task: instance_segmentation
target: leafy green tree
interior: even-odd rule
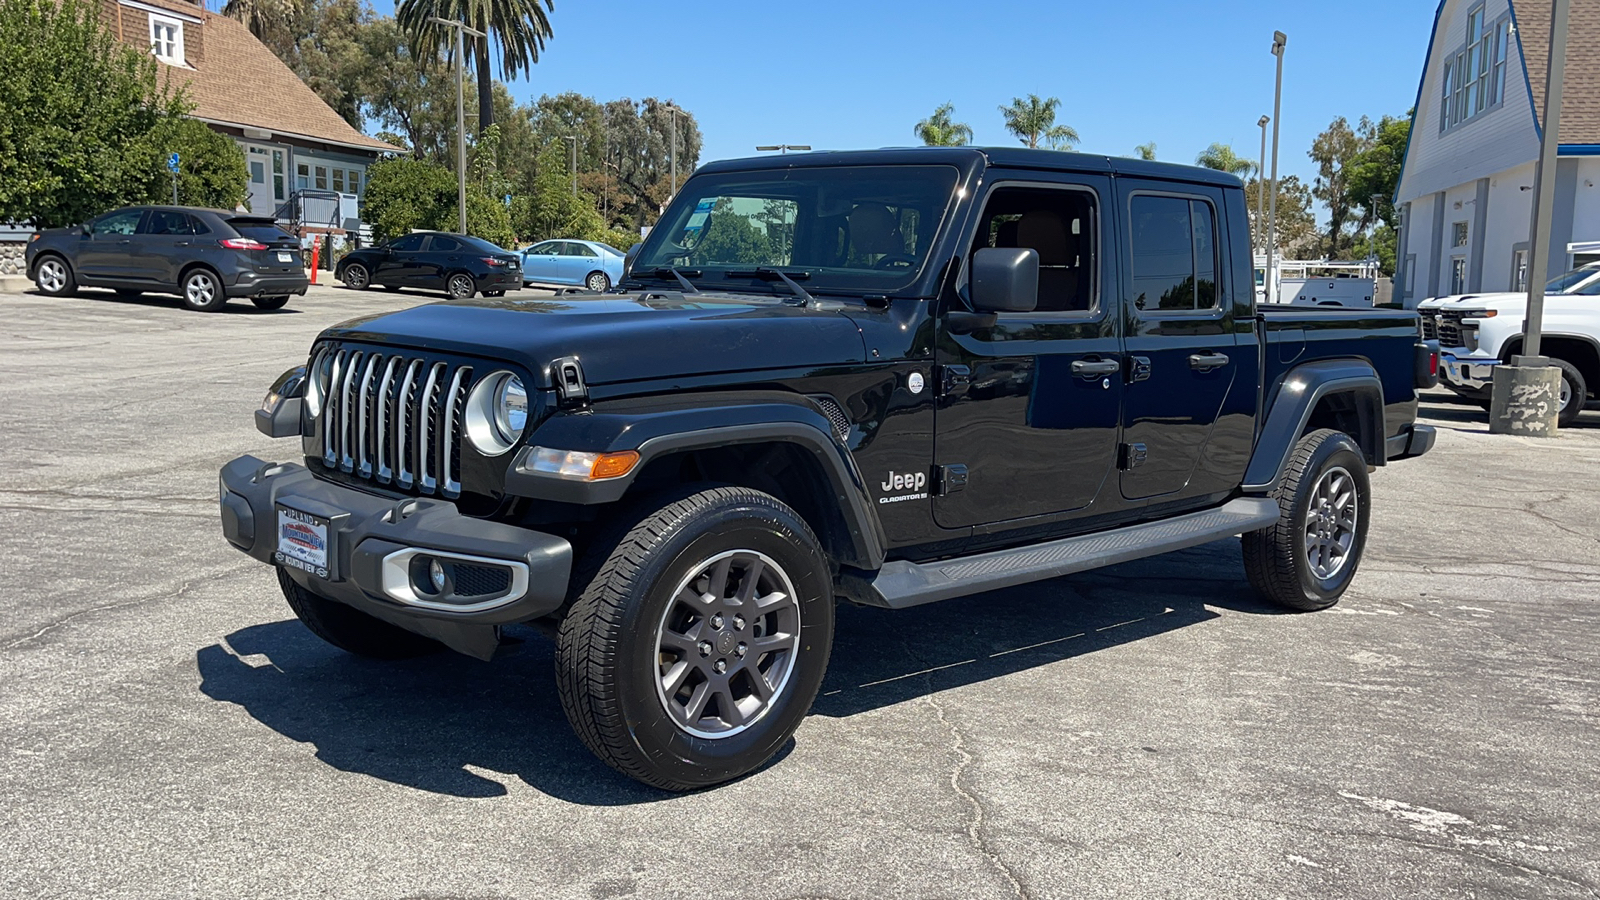
[[[454,213],[457,185],[451,170],[431,161],[403,157],[378,161],[368,168],[363,215],[378,240],[392,239],[418,229],[438,228],[447,211]]]
[[[1307,155],[1318,164],[1318,175],[1312,186],[1312,195],[1324,204],[1329,214],[1327,236],[1324,251],[1328,257],[1333,258],[1348,250],[1351,238],[1345,231],[1345,224],[1350,221],[1354,205],[1350,187],[1351,165],[1370,147],[1373,124],[1364,116],[1356,129],[1352,129],[1347,119],[1341,116],[1334,119],[1330,126],[1316,138]]]
[[[508,81],[531,71],[552,32],[547,12],[553,10],[553,0],[403,0],[396,6],[396,17],[402,29],[412,36],[416,47],[436,49],[442,55],[453,59],[457,36],[454,29],[432,22],[433,17],[460,22],[487,35],[483,39],[466,35],[466,48],[476,69],[479,130],[487,129],[494,121],[492,86],[494,73],[491,69],[490,40],[500,47],[499,75]]]
[[[746,216],[733,210],[727,200],[721,200],[708,216],[703,234],[692,250],[692,259],[698,263],[721,264],[768,264],[773,256],[767,234]]]
[[[1147,161],[1156,161],[1156,146],[1155,142],[1149,142],[1136,146],[1135,151],[1137,158]]]
[[[999,107],[1007,129],[1017,137],[1026,147],[1037,148],[1042,142],[1051,149],[1070,150],[1081,140],[1078,134],[1071,126],[1055,124],[1060,99],[1053,97],[1042,99],[1037,94],[1029,94],[1027,98],[1014,98],[1010,105]]]
[[[1352,206],[1362,211],[1360,226],[1365,229],[1380,220],[1392,230],[1396,225],[1393,198],[1397,189],[1409,137],[1410,113],[1402,117],[1384,115],[1376,125],[1362,129],[1368,146],[1349,163],[1347,189]]]
[[[434,51],[415,49],[393,19],[385,17],[375,21],[361,32],[361,44],[368,61],[363,73],[362,90],[364,109],[393,138],[410,147],[413,156],[454,165],[456,84],[453,71],[441,65]],[[470,80],[466,86],[466,118],[474,117],[477,94]]]
[[[613,192],[613,224],[624,224],[636,235],[640,227],[655,222],[671,194],[670,167],[671,113],[664,102],[652,97],[639,102],[625,98],[607,103],[604,109],[607,147],[611,153],[605,169],[611,176],[607,183]],[[678,113],[676,126],[678,182],[680,186],[697,165],[701,146],[700,130],[692,114]]]
[[[973,132],[969,124],[953,121],[953,103],[944,103],[937,107],[931,116],[920,121],[914,128],[914,134],[928,146],[961,146],[970,144],[973,138]]]
[[[1257,168],[1255,163],[1236,154],[1230,145],[1214,143],[1196,156],[1195,164],[1204,167],[1228,173],[1242,178],[1253,174]]]
[[[101,22],[96,7],[77,0],[0,0],[0,157],[0,220],[32,221],[44,228],[76,223],[118,206],[170,198],[171,180],[163,165],[170,151],[178,149],[193,180],[180,185],[195,202],[232,206],[245,192],[243,158],[236,144],[184,123],[185,99],[160,79],[154,59],[117,41]],[[230,170],[238,181],[227,185]]]
[[[1319,239],[1310,188],[1295,175],[1279,178],[1277,194],[1276,221],[1277,242],[1283,257],[1287,258],[1317,256]],[[1265,245],[1267,227],[1265,219],[1258,216],[1257,201],[1260,182],[1257,178],[1250,178],[1244,183],[1248,212],[1257,246]],[[1270,207],[1273,197],[1272,185],[1269,181],[1264,199]]]

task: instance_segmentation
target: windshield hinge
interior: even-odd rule
[[[554,360],[550,367],[551,378],[558,397],[558,405],[563,408],[580,407],[588,405],[588,391],[579,359],[575,355]]]

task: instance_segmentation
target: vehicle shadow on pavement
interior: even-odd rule
[[[108,289],[80,288],[70,299],[115,303],[120,305],[170,309],[175,312],[189,314],[179,297],[161,294],[120,295]],[[289,306],[274,310],[259,309],[247,299],[234,298],[215,313],[260,316],[293,315],[304,312]],[[36,289],[26,292],[32,295],[54,300],[58,299]]]
[[[672,796],[618,776],[588,753],[570,731],[557,698],[553,676],[553,643],[533,629],[515,630],[525,641],[491,664],[447,652],[408,661],[382,662],[353,657],[320,641],[294,618],[242,628],[196,654],[202,693],[214,700],[238,705],[251,717],[287,738],[315,746],[317,759],[337,769],[456,798],[490,798],[508,793],[493,773],[510,775],[553,797],[585,805],[624,805],[657,801]],[[841,718],[947,689],[1017,673],[1218,618],[1207,605],[1250,613],[1278,612],[1254,599],[1243,577],[1237,542],[1225,540],[1181,552],[1061,579],[900,611],[840,606],[830,669],[813,712]],[[791,740],[773,763],[794,749]]]

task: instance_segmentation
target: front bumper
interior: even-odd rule
[[[1448,385],[1464,392],[1478,392],[1493,388],[1493,367],[1499,364],[1499,360],[1486,357],[1460,356],[1450,351],[1440,351],[1440,364],[1441,374]]]
[[[488,659],[498,644],[498,626],[537,618],[557,610],[564,601],[572,562],[572,546],[560,537],[459,514],[454,505],[439,500],[386,498],[317,479],[308,469],[296,464],[273,464],[245,455],[223,466],[219,479],[219,500],[223,534],[231,544],[254,558],[283,568],[294,580],[312,592],[436,640],[466,654]],[[280,507],[327,521],[326,568],[310,568],[278,552]],[[431,592],[414,577],[420,561],[424,573],[429,559],[439,559],[452,575],[444,591]],[[490,593],[456,594],[457,583],[466,583],[491,584]]]
[[[278,275],[274,274],[259,274],[251,272],[240,272],[234,284],[226,286],[226,295],[231,298],[250,298],[266,296],[297,295],[305,295],[309,286],[309,279],[303,274]]]

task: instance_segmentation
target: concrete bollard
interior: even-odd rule
[[[1555,367],[1502,364],[1493,367],[1493,389],[1490,411],[1490,433],[1542,437],[1554,437],[1557,431],[1561,377],[1561,370]]]

